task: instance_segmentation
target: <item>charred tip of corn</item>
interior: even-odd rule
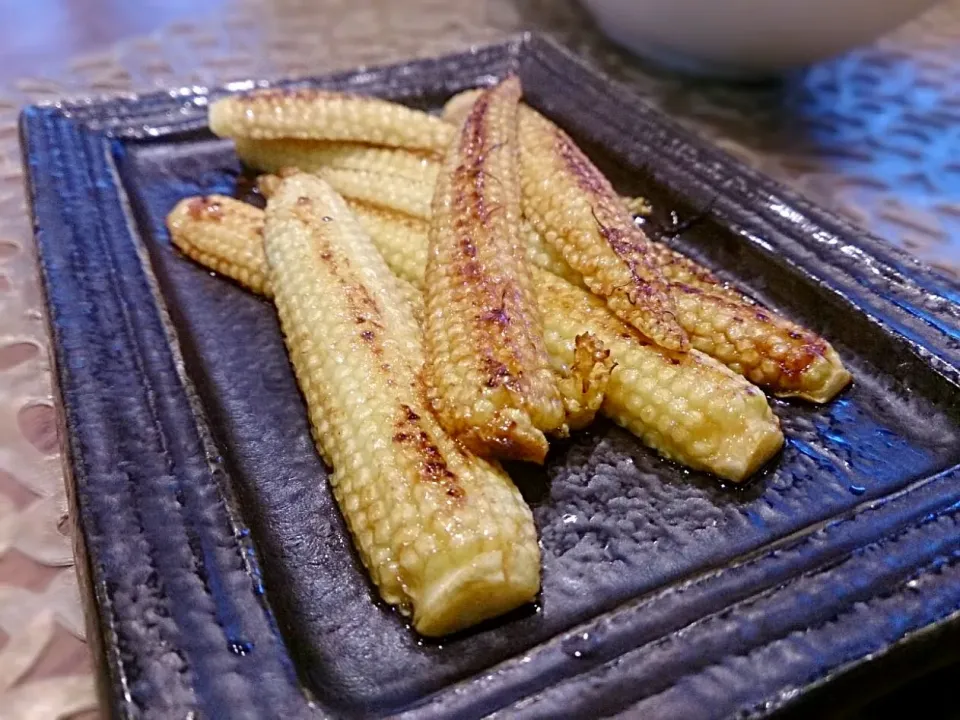
[[[569,430],[579,430],[590,424],[602,406],[608,384],[615,365],[610,352],[594,334],[587,332],[576,336],[573,364],[558,382],[566,414],[566,425]]]
[[[469,450],[479,456],[543,464],[549,448],[547,440],[543,432],[535,427],[528,413],[522,410],[507,407],[498,409],[485,424],[466,427],[456,434],[456,439]]]
[[[774,390],[774,394],[779,397],[794,397],[820,404],[828,402],[834,398],[852,382],[853,376],[844,366],[839,356],[831,345],[827,345],[823,354],[819,356],[804,370],[799,379],[800,385],[799,389],[781,390]]]

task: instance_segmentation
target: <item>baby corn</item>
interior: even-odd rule
[[[533,275],[544,320],[546,343],[554,363],[574,363],[578,338],[588,332],[603,344],[615,364],[601,406],[604,414],[633,433],[664,456],[693,468],[705,470],[737,483],[750,475],[777,452],[784,442],[777,420],[761,391],[719,363],[696,351],[677,353],[654,346],[611,313],[599,298],[544,270],[536,269]]]
[[[292,139],[358,142],[442,154],[455,134],[454,128],[447,123],[426,113],[384,100],[315,89],[267,90],[226,97],[209,106],[209,122],[211,130],[220,137],[266,140]]]
[[[523,212],[532,225],[550,244],[555,246],[570,266],[582,275],[590,290],[603,297],[614,312],[658,344],[668,349],[685,350],[690,346],[686,334],[677,321],[676,309],[664,280],[651,256],[650,243],[633,221],[629,212],[608,181],[564,132],[530,108],[522,108],[519,114],[520,166]]]
[[[418,287],[422,286],[427,261],[429,224],[425,221],[396,212],[375,207],[347,198],[347,203],[353,213],[370,236],[373,242],[393,272],[399,277]]]
[[[519,197],[516,174],[516,112],[521,90],[518,78],[512,77],[480,96],[449,148],[435,190],[425,282],[427,313],[425,328],[427,372],[435,408],[445,428],[475,453],[542,462],[548,450],[543,432],[561,430],[565,412],[543,344],[542,328],[519,235]]]
[[[742,480],[776,450],[779,443],[777,425],[761,395],[719,363],[699,353],[674,354],[645,342],[638,334],[613,316],[598,298],[545,271],[534,268],[534,283],[539,307],[544,320],[546,344],[568,415],[567,424],[576,429],[600,399],[601,412],[639,436],[645,443],[681,463],[704,469],[731,480]],[[220,246],[220,272],[235,279],[248,277],[265,264],[261,242],[263,212],[252,208],[259,216],[255,223],[230,220],[224,225],[238,229],[223,245],[216,238],[193,231],[201,257],[212,257],[205,244]],[[708,400],[742,395],[745,415],[730,421],[721,411],[726,400]],[[223,206],[224,217],[229,216],[240,202]],[[704,432],[705,442],[697,446],[693,432]],[[616,364],[613,381],[606,377],[606,368]],[[682,395],[682,413],[681,400],[673,401],[674,393]],[[681,428],[692,427],[687,436]]]
[[[286,167],[296,167],[305,172],[316,172],[326,169],[361,171],[405,178],[432,187],[436,180],[439,164],[423,155],[401,149],[375,147],[356,143],[301,140],[256,140],[245,138],[236,138],[235,145],[237,154],[245,164],[260,171],[275,173]]]
[[[272,293],[269,287],[266,262],[262,247],[263,212],[256,207],[228,197],[214,196],[188,198],[179,202],[166,218],[173,243],[188,257],[214,271],[231,278],[256,293],[270,297]]]
[[[676,283],[671,286],[682,324],[687,329],[694,347],[721,361],[737,373],[783,397],[798,397],[820,403],[829,401],[852,380],[835,350],[824,339],[757,305],[745,298],[732,299],[721,293],[712,294],[695,286]]]
[[[272,291],[267,277],[267,263],[262,240],[264,220],[263,211],[231,198],[210,198],[209,202],[222,202],[223,223],[212,233],[204,216],[185,215],[179,208],[202,198],[184,200],[171,215],[169,221],[177,223],[177,232],[191,238],[189,257],[203,265],[237,281],[255,293],[272,298]],[[591,422],[601,405],[612,364],[609,354],[595,338],[587,334],[577,339],[574,360],[571,364],[561,362],[553,363],[558,373],[558,386],[566,414],[565,422],[570,429],[580,429]],[[394,277],[399,295],[406,301],[414,319],[422,326],[425,314],[423,296],[418,287],[423,281],[425,259],[419,266],[411,283],[398,276]],[[403,223],[395,218],[386,218],[385,223],[388,237],[402,237]],[[398,254],[388,245],[384,259],[394,272]],[[275,192],[283,178],[275,176],[261,176],[270,178]],[[422,246],[425,255],[426,240],[424,235]],[[375,246],[379,248],[375,236],[371,236]],[[251,282],[252,278],[265,279],[260,282]],[[413,359],[422,366],[422,360]],[[389,227],[399,222],[399,227]]]
[[[511,481],[499,467],[465,453],[437,424],[423,395],[417,373],[409,363],[404,349],[411,341],[390,318],[386,267],[337,194],[315,176],[299,175],[285,180],[268,204],[265,244],[278,312],[298,381],[304,393],[320,453],[334,469],[329,481],[359,553],[384,600],[413,615],[413,626],[424,635],[437,636],[455,631],[510,610],[533,599],[539,587],[539,553],[532,515]]]
[[[820,337],[759,306],[735,290],[724,285],[710,271],[678,252],[659,242],[649,242],[649,255],[664,277],[669,295],[677,312],[676,318],[694,348],[720,360],[732,369],[780,397],[797,397],[821,403],[831,399],[850,382],[851,378],[834,349]],[[360,217],[382,253],[396,255],[395,262],[388,257],[388,262],[399,275],[419,286],[422,280],[423,237],[409,221],[402,233],[393,218],[400,219],[396,213],[375,218],[359,210]],[[521,224],[521,234],[526,242],[525,252],[530,263],[550,271],[579,286],[588,287],[584,277],[570,266],[558,251],[525,218]],[[423,185],[408,184],[402,191],[424,204],[427,191]],[[384,188],[379,198],[392,198],[385,182],[367,187]],[[397,229],[390,238],[390,227]]]
[[[653,242],[651,254],[667,282],[669,292],[678,311],[677,319],[689,337],[692,347],[722,362],[734,371],[780,397],[798,397],[815,402],[827,402],[848,384],[852,378],[834,349],[821,337],[760,306],[735,290],[725,285],[708,270],[687,257],[663,244]],[[581,277],[551,250],[535,230],[528,234],[528,258],[535,264],[579,286],[586,286]]]
[[[273,294],[270,284],[266,255],[263,246],[264,212],[258,208],[232,198],[221,196],[186,198],[179,202],[167,217],[167,223],[174,244],[188,257],[210,269],[235,281],[257,294],[270,298]],[[422,296],[418,288],[391,273],[386,277],[385,282],[392,285],[397,297],[405,302],[397,303],[395,320],[403,325],[416,342],[407,347],[412,361],[422,367],[423,353],[420,335],[425,312]],[[262,176],[275,193],[283,179],[277,176]]]
[[[424,220],[430,220],[432,216],[431,204],[434,186],[400,177],[371,172],[328,168],[317,172],[325,180],[341,195],[352,200],[401,213]]]

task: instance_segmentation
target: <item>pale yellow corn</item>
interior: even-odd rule
[[[521,91],[519,80],[511,77],[478,99],[447,152],[435,191],[425,281],[427,312],[425,327],[427,373],[437,413],[446,429],[477,453],[542,462],[548,447],[543,432],[560,430],[564,421],[564,409],[543,343],[542,327],[519,234],[520,211],[516,172],[516,111]]]
[[[191,259],[218,273],[230,278],[257,294],[272,298],[266,255],[263,248],[264,212],[258,208],[235,199],[222,196],[209,196],[183,199],[167,216],[167,224],[174,244]],[[395,321],[403,326],[407,335],[415,340],[408,348],[410,360],[419,366],[423,365],[423,351],[420,335],[425,313],[422,295],[418,289],[406,281],[389,273],[384,282],[392,285],[396,298],[400,300],[392,310]],[[261,176],[275,191],[283,180],[276,176]]]
[[[614,312],[658,344],[669,349],[684,350],[690,345],[686,334],[677,321],[676,309],[661,273],[651,257],[650,244],[609,182],[567,134],[530,108],[523,107],[519,113],[520,173],[524,215],[547,242],[557,248],[570,266],[582,275],[589,289],[604,298]]]
[[[266,259],[262,248],[263,212],[257,208],[229,197],[214,195],[202,197],[186,198],[178,203],[166,218],[173,243],[188,257],[214,271],[231,278],[256,293],[269,297],[271,294],[267,277]]]
[[[401,149],[375,147],[357,143],[301,140],[256,140],[238,137],[235,141],[237,155],[248,166],[264,172],[275,173],[286,167],[296,167],[305,172],[315,172],[325,169],[352,170],[402,177],[432,187],[436,180],[439,163],[421,154]]]
[[[497,466],[468,454],[442,430],[429,409],[416,370],[409,364],[405,348],[411,341],[390,317],[388,304],[392,302],[382,260],[337,194],[315,176],[301,175],[287,179],[268,203],[265,244],[281,325],[320,451],[333,470],[329,480],[360,556],[385,601],[412,615],[414,628],[423,635],[436,636],[454,632],[533,600],[539,588],[539,552],[532,514],[508,476]]]
[[[534,278],[545,323],[545,339],[554,363],[574,362],[577,337],[588,331],[602,343],[615,363],[605,394],[602,413],[633,433],[664,456],[692,468],[705,470],[732,481],[741,482],[773,456],[783,444],[783,437],[776,418],[761,391],[719,363],[697,351],[675,353],[653,345],[613,315],[599,298],[544,270],[535,269]]]
[[[358,142],[442,154],[454,135],[454,129],[447,123],[426,113],[377,98],[351,95],[315,89],[267,90],[226,97],[211,104],[209,110],[210,129],[218,136],[264,140],[291,139]]]
[[[686,357],[652,346],[614,317],[597,298],[547,272],[537,269],[533,271],[537,301],[544,319],[546,345],[564,397],[568,425],[577,428],[582,408],[589,410],[601,397],[601,412],[617,421],[651,446],[679,462],[710,471],[733,481],[747,476],[776,443],[776,420],[773,430],[760,431],[768,417],[745,382],[708,357],[693,351]],[[744,407],[757,416],[745,422],[716,419],[719,405],[708,406],[703,418],[711,424],[693,426],[706,428],[714,439],[697,446],[694,438],[672,431],[678,415],[671,415],[674,408],[704,405],[704,396],[712,397],[719,387],[722,396],[740,393],[745,396]],[[266,261],[256,253],[262,253],[262,211],[252,209],[261,215],[257,223],[230,222],[239,232],[220,251],[227,264],[220,263],[222,273],[233,278],[248,277]],[[614,383],[603,375],[607,362],[623,363],[629,372],[620,371]],[[204,245],[211,236],[200,233],[197,241],[203,257],[210,257]],[[646,410],[647,398],[655,400],[652,410]],[[606,388],[590,383],[593,379],[607,383]],[[234,205],[224,205],[224,213],[233,213]],[[684,396],[674,402],[674,391]],[[656,390],[662,381],[665,392]],[[700,421],[695,413],[691,421]]]
[[[524,218],[521,225],[523,237],[526,241],[526,254],[528,262],[536,266],[549,271],[580,287],[586,287],[583,276],[569,265],[558,250],[544,239],[542,235]]]
[[[429,223],[425,221],[400,213],[372,206],[347,198],[347,204],[365,229],[393,272],[399,277],[418,287],[422,286],[427,260]]]
[[[415,218],[430,220],[432,215],[431,204],[434,186],[400,177],[364,171],[333,169],[323,169],[317,172],[324,179],[340,194],[346,198],[362,202],[366,204],[403,213]]]

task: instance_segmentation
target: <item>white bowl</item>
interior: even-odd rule
[[[581,0],[610,39],[634,53],[674,68],[700,74],[730,77],[754,77],[770,75],[788,68],[807,64],[830,57],[887,33],[935,4],[939,0]]]

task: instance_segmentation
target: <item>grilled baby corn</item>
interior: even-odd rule
[[[187,256],[210,269],[233,279],[254,292],[269,297],[273,296],[268,283],[266,260],[262,248],[262,239],[264,218],[262,210],[229,197],[212,196],[188,198],[179,202],[169,214],[166,221],[173,243]]]
[[[588,417],[599,396],[602,402],[601,411],[669,457],[735,481],[744,479],[775,451],[778,430],[765,402],[747,383],[711,359],[695,352],[683,357],[646,343],[637,333],[615,318],[596,297],[542,270],[533,269],[534,283],[552,365],[557,372],[570,427],[579,427],[578,418]],[[261,241],[263,212],[252,208],[257,220],[247,223],[239,218],[229,219],[239,202],[223,203],[224,226],[237,230],[226,242],[202,231],[202,221],[188,217],[184,222],[199,225],[188,230],[197,240],[198,258],[211,258],[216,253],[222,259],[217,266],[221,273],[238,280],[253,275],[266,264]],[[743,418],[730,420],[723,412],[724,402],[707,403],[708,398],[742,396]],[[708,440],[699,446],[694,436],[673,429],[689,425]],[[603,376],[614,361],[618,369],[612,382]]]
[[[520,172],[524,215],[547,242],[556,247],[570,266],[582,274],[589,289],[604,298],[615,313],[659,345],[671,350],[685,350],[690,346],[685,331],[679,326],[675,307],[664,280],[651,256],[650,243],[633,221],[622,199],[614,191],[609,182],[565,133],[533,110],[524,107],[519,114]]]
[[[565,412],[543,344],[542,328],[519,235],[520,216],[516,172],[516,113],[521,90],[518,78],[512,77],[480,96],[447,152],[435,190],[425,281],[427,313],[425,328],[427,372],[435,408],[445,428],[475,453],[542,462],[548,450],[544,431],[560,431]]]
[[[339,194],[347,198],[385,209],[391,210],[424,220],[430,220],[432,215],[431,204],[434,186],[400,177],[364,171],[333,169],[323,169],[318,172]]]
[[[216,195],[183,199],[167,216],[167,224],[173,243],[187,256],[210,269],[232,279],[255,293],[271,299],[272,291],[269,281],[267,263],[263,247],[264,213],[258,208],[230,197]],[[425,312],[422,295],[418,289],[405,280],[390,274],[386,281],[394,286],[395,293],[407,303],[398,308],[399,320],[418,341],[409,348],[412,360],[422,365],[422,345],[418,339]],[[276,176],[269,176],[274,193],[283,179]]]
[[[582,429],[593,421],[603,402],[612,371],[615,365],[609,350],[592,333],[586,332],[575,336],[573,357],[569,366],[565,364],[566,357],[551,356],[551,361],[559,377],[558,385],[565,408],[567,426],[572,430]]]
[[[816,402],[827,402],[850,382],[851,377],[834,349],[819,336],[763,308],[717,279],[710,271],[678,252],[659,242],[650,242],[647,250],[666,281],[669,294],[677,311],[677,319],[694,348],[720,360],[733,370],[780,397],[797,397]],[[382,253],[397,256],[397,261],[388,256],[388,264],[402,277],[419,286],[422,280],[422,235],[407,221],[409,229],[399,230],[396,213],[384,215],[376,226],[361,213],[361,218]],[[525,241],[528,261],[582,287],[588,287],[584,277],[568,264],[558,249],[551,245],[525,218],[521,224],[521,234]],[[427,191],[421,186],[407,185],[406,192],[423,196]],[[391,226],[398,228],[393,237],[388,234]]]
[[[435,182],[439,166],[437,162],[419,154],[401,149],[375,147],[357,143],[314,141],[306,140],[256,140],[238,137],[235,141],[236,151],[241,160],[247,165],[261,171],[275,173],[286,167],[296,167],[305,172],[315,172],[326,169],[353,170],[406,178],[432,187]]]
[[[353,213],[367,232],[393,272],[399,277],[417,287],[422,286],[424,273],[427,262],[429,224],[425,221],[396,212],[375,207],[347,198],[347,203]]]
[[[705,470],[737,483],[750,475],[777,452],[784,442],[777,420],[761,391],[719,363],[697,351],[676,353],[654,346],[611,313],[599,298],[544,270],[535,269],[534,278],[545,323],[546,343],[554,362],[574,362],[578,340],[586,331],[603,343],[615,365],[603,401],[603,413],[642,439],[648,446],[689,467]]]
[[[257,294],[272,297],[262,239],[264,222],[264,211],[231,198],[212,196],[208,198],[190,198],[181,202],[168,217],[175,243],[190,257],[199,263],[238,282]],[[580,429],[591,422],[600,408],[612,365],[608,352],[598,340],[587,333],[577,339],[573,363],[554,362],[565,413],[565,422],[570,429]],[[383,219],[383,233],[374,245],[386,249],[385,262],[396,273],[398,260],[404,267],[403,249],[396,248],[396,241],[403,243],[404,221],[396,216]],[[423,326],[425,312],[423,296],[418,287],[423,281],[425,257],[416,268],[414,278],[416,285],[397,276],[393,277],[399,295],[406,301],[417,324]],[[196,208],[215,203],[219,219],[215,225],[205,212],[197,213]],[[275,194],[283,179],[277,176],[262,176]],[[420,349],[410,360],[421,367]],[[424,234],[420,246],[425,256],[427,242]],[[354,216],[365,226],[355,207],[351,207]],[[191,205],[196,209],[192,212],[187,212]]]
[[[454,129],[447,123],[420,111],[380,99],[314,89],[268,90],[226,97],[211,104],[209,108],[210,129],[220,137],[266,140],[290,139],[358,142],[442,154],[454,135]]]
[[[651,246],[652,256],[660,268],[678,312],[678,321],[689,337],[692,347],[722,362],[734,371],[781,397],[797,397],[819,403],[828,402],[853,379],[831,345],[819,336],[760,306],[734,289],[725,285],[708,270],[680,253],[656,241]],[[535,264],[581,287],[585,286],[582,278],[533,230],[528,235],[528,258]]]
[[[301,174],[285,180],[268,204],[265,245],[280,321],[321,453],[334,470],[329,481],[361,557],[384,600],[413,615],[413,626],[424,635],[436,636],[453,632],[531,601],[539,589],[539,553],[532,515],[511,481],[499,467],[465,453],[438,425],[427,405],[417,373],[409,363],[404,348],[412,342],[390,316],[390,304],[396,301],[383,281],[389,271],[340,198],[317,177]]]

